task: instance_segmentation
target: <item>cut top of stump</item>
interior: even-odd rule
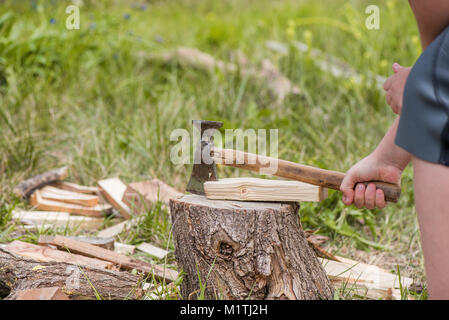
[[[196,205],[204,206],[210,208],[224,209],[237,210],[258,210],[256,211],[265,210],[280,210],[289,208],[298,204],[294,203],[270,202],[259,202],[261,201],[253,202],[248,201],[226,200],[218,200],[208,199],[204,196],[200,195],[190,194],[177,199],[172,199],[169,201],[177,202],[181,202]]]

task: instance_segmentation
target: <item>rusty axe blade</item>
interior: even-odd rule
[[[222,127],[223,123],[218,121],[200,120],[193,120],[192,123],[200,132],[200,141],[196,147],[194,155],[194,163],[190,179],[187,186],[186,191],[196,194],[204,195],[204,182],[209,181],[214,181],[218,180],[215,163],[211,157],[211,148],[213,148],[213,135],[216,130]]]

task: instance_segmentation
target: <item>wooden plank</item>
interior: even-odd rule
[[[135,250],[135,246],[118,242],[115,242],[114,245],[114,251],[118,253],[126,255],[130,255],[134,254]]]
[[[174,198],[178,198],[184,195],[175,189],[171,187],[162,181],[158,179],[154,179],[148,181],[134,182],[129,184],[126,189],[123,196],[122,201],[126,204],[137,213],[141,213],[147,211],[151,208],[151,204],[159,200],[163,202],[168,205],[170,199]]]
[[[15,300],[70,300],[68,296],[58,287],[46,287],[44,288],[37,288],[21,290],[17,290],[16,293]]]
[[[78,228],[82,230],[96,230],[100,228],[104,222],[103,218],[90,217],[86,216],[81,216],[71,215],[65,212],[43,211],[36,211],[14,210],[12,214],[12,218],[21,222],[28,225],[34,226],[39,228],[43,228],[47,225],[51,225],[57,227]]]
[[[94,195],[90,195],[56,188],[51,186],[46,186],[39,190],[42,198],[48,200],[57,201],[74,204],[85,206],[93,207],[98,205],[99,200],[98,196]]]
[[[88,207],[79,205],[71,204],[43,199],[38,189],[31,195],[30,202],[32,206],[36,209],[46,211],[54,211],[65,212],[78,215],[83,215],[87,216],[100,217],[112,211],[112,207],[108,204],[100,204],[94,207]]]
[[[107,200],[109,202],[118,210],[125,219],[131,218],[131,211],[129,207],[122,201],[123,195],[126,189],[126,185],[118,178],[112,178],[98,181],[99,188],[101,193]]]
[[[98,187],[84,186],[64,181],[57,181],[50,184],[50,185],[58,188],[79,193],[96,195],[99,191]]]
[[[49,244],[54,245],[60,248],[64,248],[76,253],[82,254],[91,257],[111,262],[120,266],[125,269],[130,270],[135,269],[146,274],[152,275],[153,273],[156,278],[162,279],[163,278],[168,281],[174,281],[178,276],[177,272],[160,265],[155,265],[136,259],[134,259],[116,252],[71,239],[57,235],[53,237],[49,236],[42,236],[38,239],[40,244]]]
[[[113,263],[83,256],[76,254],[58,250],[44,246],[36,245],[16,240],[7,245],[5,249],[11,252],[15,253],[19,255],[43,262],[63,262],[83,266],[87,266],[99,268],[104,269],[111,269],[115,266]]]
[[[68,236],[67,238],[73,239],[79,241],[87,243],[103,248],[110,250],[114,250],[115,243],[114,239],[110,237],[108,238],[93,237],[77,236]]]
[[[152,244],[147,243],[143,243],[135,247],[139,250],[146,253],[159,259],[163,259],[169,252],[165,250],[152,245]]]
[[[344,288],[354,294],[373,299],[400,299],[400,284],[399,277],[394,274],[389,273],[374,265],[369,265],[350,260],[349,259],[344,262],[339,262],[327,259],[319,258],[329,278],[335,286]],[[401,283],[404,288],[409,286],[413,283],[413,279],[407,277],[401,276]]]
[[[52,170],[33,177],[19,183],[14,189],[14,193],[18,196],[24,198],[28,198],[35,190],[48,184],[55,181],[62,180],[66,178],[68,174],[68,167],[64,166],[64,167]]]
[[[139,220],[139,219],[135,218],[130,220],[126,220],[122,222],[105,229],[100,231],[97,235],[97,237],[105,238],[114,237],[121,233],[130,229],[134,226],[138,224]]]
[[[275,180],[243,177],[241,178],[233,178],[221,179],[217,181],[209,181],[204,183],[204,188],[207,198],[211,199],[222,200],[260,201],[310,201],[317,202],[327,198],[327,189],[317,186],[297,181],[285,180]]]

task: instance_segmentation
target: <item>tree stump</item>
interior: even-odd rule
[[[170,200],[175,248],[175,254],[179,269],[186,273],[181,284],[181,293],[184,299],[196,299],[202,296],[207,299],[333,299],[333,288],[321,264],[308,244],[301,226],[298,213],[299,205],[295,203],[250,202],[210,200],[198,195],[185,195],[183,198]],[[201,287],[205,288],[202,292]]]

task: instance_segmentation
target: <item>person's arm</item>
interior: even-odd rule
[[[449,1],[445,0],[408,0],[416,19],[421,40],[423,50],[442,32],[445,27],[449,25]]]

